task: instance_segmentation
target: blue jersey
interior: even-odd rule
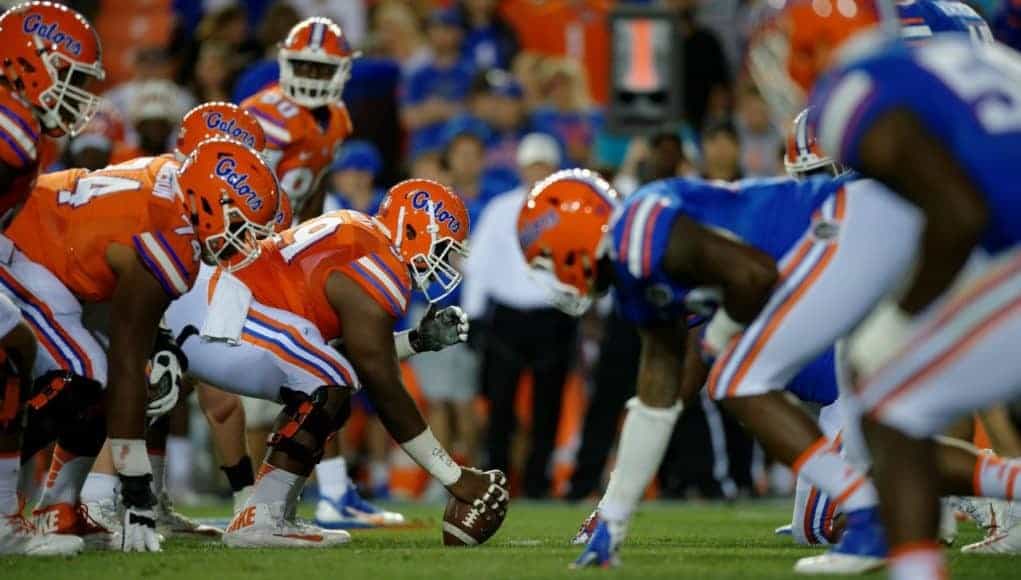
[[[829,197],[840,189],[845,180],[819,177],[803,181],[788,179],[753,179],[730,183],[678,178],[653,182],[641,188],[626,200],[614,215],[608,235],[612,235],[610,253],[614,266],[616,299],[619,311],[624,318],[640,326],[673,321],[686,314],[685,301],[691,288],[670,277],[661,267],[673,225],[681,214],[706,226],[724,230],[779,260],[797,241],[808,228],[814,213]]]
[[[935,34],[947,32],[965,32],[971,35],[974,41],[991,42],[994,37],[987,23],[975,10],[963,2],[944,0],[914,0],[916,1],[898,3],[897,9],[901,24],[901,36],[910,43],[924,42]]]
[[[929,131],[944,143],[984,195],[989,215],[982,246],[990,252],[997,252],[1021,240],[1021,107],[1021,61],[1015,53],[998,44],[976,44],[962,34],[944,34],[918,47],[910,48],[899,42],[878,43],[867,53],[858,55],[834,69],[819,82],[811,97],[810,124],[814,125],[821,147],[845,165],[859,168],[859,143],[875,121],[885,113],[896,109],[907,110],[916,115]]]

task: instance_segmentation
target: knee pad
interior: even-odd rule
[[[350,413],[350,394],[348,390],[332,386],[324,386],[315,390],[311,395],[288,389],[282,389],[281,393],[284,406],[276,428],[266,444],[309,466],[318,462],[323,453],[323,447],[328,438],[335,432]]]
[[[56,440],[58,436],[70,430],[77,429],[80,423],[83,434],[93,432],[98,424],[103,424],[103,387],[96,381],[64,371],[51,371],[38,378],[33,386],[31,395],[26,402],[26,424],[22,457],[26,458]],[[94,436],[90,436],[87,441],[81,443],[87,447],[91,447]]]

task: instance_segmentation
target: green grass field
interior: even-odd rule
[[[399,578],[441,580],[484,580],[508,578],[568,578],[572,576],[626,578],[769,579],[792,578],[791,566],[797,558],[819,551],[795,546],[787,539],[772,536],[772,529],[791,516],[785,503],[740,503],[735,505],[647,504],[636,518],[622,556],[623,566],[615,570],[568,571],[567,566],[579,551],[566,543],[587,511],[587,506],[518,503],[513,505],[503,529],[486,545],[475,549],[454,549],[441,546],[439,527],[441,506],[397,506],[409,516],[423,521],[422,529],[356,531],[349,546],[330,550],[229,550],[220,544],[193,540],[170,540],[160,554],[87,553],[74,560],[50,559],[0,558],[0,578],[5,580],[98,579],[103,580],[241,578],[254,580],[358,579],[388,580]],[[1017,578],[1020,561],[1014,558],[963,556],[956,550],[951,551],[954,578]],[[962,524],[958,545],[979,539],[971,524]],[[224,517],[224,509],[191,510],[191,514]]]

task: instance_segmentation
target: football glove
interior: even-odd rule
[[[120,474],[122,501],[124,508],[120,548],[124,552],[161,552],[160,537],[156,531],[156,517],[154,509],[156,502],[150,486],[152,475],[148,474],[137,476],[126,476]]]

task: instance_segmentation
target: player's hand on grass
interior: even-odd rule
[[[437,310],[433,305],[420,322],[416,330],[417,336],[413,345],[416,352],[437,351],[467,341],[470,326],[467,314],[460,307],[452,306]]]
[[[510,497],[507,487],[507,479],[504,473],[498,470],[481,471],[473,468],[463,467],[460,479],[447,488],[450,493],[463,502],[470,504],[475,504],[479,502],[487,508],[500,512],[506,510]]]
[[[121,484],[122,501],[124,506],[120,550],[124,552],[161,552],[160,537],[156,532],[154,507],[156,503],[150,485],[152,474],[147,474],[140,476],[120,476]]]

